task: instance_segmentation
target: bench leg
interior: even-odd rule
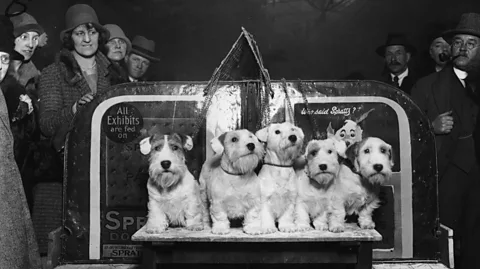
[[[149,244],[144,244],[142,256],[142,268],[145,269],[156,269],[156,262],[157,264],[155,252],[151,243]]]
[[[372,269],[372,259],[373,251],[372,242],[362,242],[359,247],[358,252],[358,256],[357,265],[356,263],[355,269]]]

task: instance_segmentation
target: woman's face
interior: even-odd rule
[[[9,58],[9,54],[4,52],[1,52],[0,50],[0,82],[3,81],[4,78],[7,72],[7,70],[9,66],[10,59]]]
[[[39,36],[38,33],[29,31],[31,32],[26,32],[22,34],[15,39],[15,45],[14,49],[19,53],[24,56],[25,61],[28,61],[33,55],[38,45],[39,40]]]
[[[118,38],[114,38],[110,40],[106,44],[108,51],[107,57],[111,60],[114,61],[119,61],[125,58],[127,51],[127,43],[122,39]]]
[[[87,58],[91,57],[95,55],[98,49],[99,32],[93,27],[88,27],[84,24],[75,28],[72,32],[72,38],[74,45],[74,50],[81,56]]]

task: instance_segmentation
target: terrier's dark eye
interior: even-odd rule
[[[233,142],[237,142],[238,140],[238,138],[234,137],[230,140]]]
[[[385,148],[381,148],[381,150],[380,150],[382,154],[385,154],[386,153],[386,149]]]
[[[341,138],[344,138],[345,136],[344,132],[343,134],[342,132],[340,135]]]
[[[275,134],[280,134],[280,132],[281,131],[277,130],[276,129]]]
[[[180,148],[176,145],[175,144],[172,148],[172,150],[176,151],[177,150]]]
[[[365,149],[364,152],[366,154],[370,153],[370,150],[369,149]]]
[[[157,151],[161,151],[162,148],[160,146],[156,146],[155,149]]]
[[[314,157],[316,156],[317,152],[318,151],[314,150],[310,152],[310,155]]]
[[[332,154],[334,152],[332,150],[328,150],[328,154]]]
[[[353,139],[355,137],[355,133],[353,133],[350,135]]]

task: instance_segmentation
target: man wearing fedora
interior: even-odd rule
[[[478,83],[478,74],[480,70],[480,14],[468,13],[462,15],[456,28],[443,33],[443,38],[451,44],[452,62],[441,70],[419,80],[412,90],[412,98],[426,114],[430,120],[436,138],[437,156],[440,222],[454,230],[455,250],[457,258],[455,268],[480,268],[480,264],[476,254],[480,240],[479,214],[480,196],[480,172],[475,144],[474,133],[477,120],[478,106],[474,97],[473,87]]]
[[[129,79],[132,82],[142,81],[146,80],[145,75],[149,67],[151,62],[157,62],[160,60],[154,56],[155,50],[155,42],[146,38],[142,36],[135,36],[132,42],[132,47],[130,52],[126,58],[125,58]]]
[[[385,82],[394,86],[409,94],[412,87],[416,80],[415,74],[409,69],[408,64],[411,58],[415,55],[416,51],[414,47],[409,43],[405,35],[402,34],[390,33],[387,37],[385,44],[380,46],[376,50],[377,54],[384,58],[385,62],[385,68],[380,81]]]

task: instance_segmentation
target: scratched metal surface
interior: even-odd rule
[[[345,96],[383,96],[399,104],[408,115],[410,127],[412,174],[413,179],[412,196],[404,199],[413,199],[413,259],[436,259],[438,255],[437,239],[433,232],[436,227],[437,209],[435,149],[433,135],[428,128],[427,119],[407,96],[385,84],[371,81],[302,81],[302,87],[308,96],[326,97]],[[70,213],[65,215],[65,226],[73,231],[65,238],[63,259],[67,262],[79,262],[88,260],[89,234],[90,230],[89,223],[90,212],[89,205],[90,155],[91,117],[95,109],[102,101],[121,95],[181,95],[202,96],[206,82],[186,82],[156,83],[144,83],[119,85],[115,89],[93,102],[77,117],[74,131],[70,137],[68,146],[66,184],[66,192],[67,202],[64,207]],[[204,126],[203,141],[225,131],[243,127],[246,123],[241,121],[258,112],[251,108],[241,109],[245,97],[239,93],[245,82],[232,82],[226,84],[214,99],[212,106],[208,113],[208,120]],[[273,81],[272,86],[274,95],[270,102],[270,122],[281,122],[285,120],[285,98],[282,81]],[[138,205],[146,200],[145,194],[133,193],[141,191],[140,182],[134,188],[127,190],[117,189],[118,193],[124,195],[115,197],[110,202],[128,208],[129,204],[124,201],[122,197],[135,196]],[[300,98],[299,81],[287,81],[287,88],[290,98]],[[200,143],[202,157],[196,162],[189,164],[189,169],[198,172],[201,162],[210,149],[207,145]],[[112,150],[118,160],[125,160],[129,158],[138,158],[115,146]],[[194,107],[189,113],[199,112],[199,107]],[[103,161],[107,151],[101,151]],[[121,161],[116,164],[120,167],[126,163]],[[105,177],[105,169],[101,170],[101,176]],[[109,258],[107,262],[116,262]],[[107,145],[103,141],[102,148]],[[155,111],[154,106],[150,110]],[[102,163],[103,168],[106,164]]]

